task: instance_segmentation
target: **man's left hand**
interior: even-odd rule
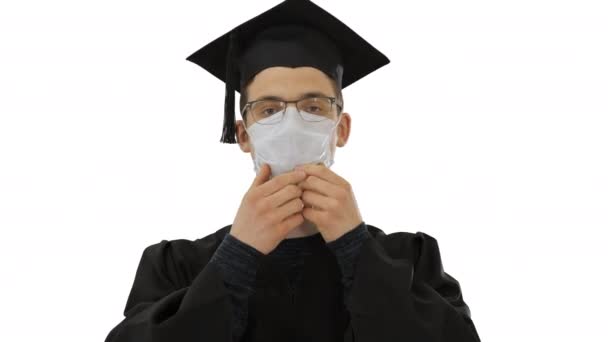
[[[363,222],[350,184],[344,179],[322,164],[306,164],[295,167],[306,172],[307,176],[303,181],[297,184],[303,191],[301,198],[305,205],[302,212],[303,217],[314,223],[326,242],[328,243],[335,240],[356,227]]]

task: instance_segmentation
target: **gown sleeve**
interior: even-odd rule
[[[215,262],[206,262],[202,269],[194,271],[189,261],[194,253],[190,241],[184,240],[161,241],[144,249],[124,311],[124,319],[110,331],[104,342],[204,342],[208,341],[231,342],[233,338],[231,329],[232,315],[231,296],[224,282],[220,265]],[[188,275],[194,279],[188,282]]]
[[[468,305],[464,301],[459,282],[443,270],[439,247],[435,238],[422,232],[414,233],[398,232],[376,238],[366,239],[360,248],[353,272],[352,285],[345,299],[345,305],[350,314],[350,320],[344,336],[344,341],[370,342],[389,341],[480,342]]]

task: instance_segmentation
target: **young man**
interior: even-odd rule
[[[342,89],[390,62],[386,57],[333,16],[308,0],[287,0],[203,47],[187,58],[227,83],[222,142],[235,143],[252,158],[256,175],[232,223],[201,239],[162,241],[144,249],[124,311],[125,319],[110,331],[105,342],[150,341],[164,342],[207,341],[351,341],[366,342],[389,341],[480,341],[457,280],[443,271],[437,240],[424,233],[397,232],[387,235],[380,229],[363,221],[349,182],[331,170],[336,146],[345,146],[350,132],[351,116],[343,110]],[[241,93],[241,121],[234,121],[234,89]]]

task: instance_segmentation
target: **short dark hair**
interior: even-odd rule
[[[244,85],[240,92],[240,100],[239,109],[240,107],[239,113],[242,113],[243,109],[248,101],[247,89],[251,81],[250,81]],[[344,107],[344,103],[343,99],[342,90],[337,86],[337,82],[331,78],[331,82],[333,87],[336,94],[336,103],[342,108]],[[243,117],[244,122],[246,123],[246,119],[247,118]]]

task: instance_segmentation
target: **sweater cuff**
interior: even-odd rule
[[[253,289],[260,257],[264,254],[255,248],[241,241],[228,232],[211,258],[210,262],[215,262],[220,268],[224,281],[231,285],[241,286],[251,291]]]
[[[354,276],[356,262],[361,250],[361,248],[367,240],[372,238],[364,221],[360,223],[360,224],[337,239],[326,244],[336,257],[339,265],[342,271],[342,281],[346,291],[350,290]]]

